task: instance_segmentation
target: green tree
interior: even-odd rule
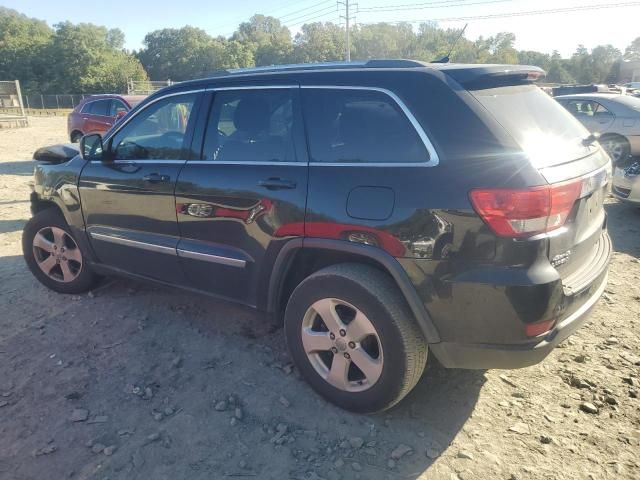
[[[554,51],[551,56],[549,66],[547,70],[547,74],[546,81],[553,83],[575,83],[575,80],[567,69],[563,60],[560,55],[558,51]]]
[[[632,42],[625,50],[624,56],[624,60],[633,61],[640,61],[640,37],[638,37],[632,41]]]
[[[478,50],[478,63],[509,64],[514,64],[518,63],[518,53],[514,46],[516,37],[513,33],[505,32],[500,32],[494,36],[486,38],[480,37],[475,43]]]
[[[352,33],[352,58],[364,59],[379,58],[410,58],[415,41],[415,34],[410,24],[406,23],[395,24],[383,23],[375,23],[377,24],[362,25],[355,28]]]
[[[551,61],[551,57],[550,55],[534,51],[518,51],[518,64],[537,66],[541,68],[546,71],[548,71],[550,67]]]
[[[147,34],[143,40],[144,47],[137,55],[150,77],[155,80],[164,80],[168,79],[179,81],[202,77],[207,75],[221,68],[224,46],[223,42],[208,35],[204,30],[190,26],[186,26],[179,29],[169,28],[154,31]]]
[[[40,82],[45,78],[46,50],[55,32],[43,21],[33,19],[8,8],[0,7],[0,80],[21,80],[23,92],[38,91]]]
[[[288,28],[282,25],[280,21],[276,18],[259,14],[255,14],[248,22],[241,23],[231,39],[247,45],[253,55],[255,63],[258,66],[281,64],[290,62],[292,57],[293,49],[291,34]]]
[[[316,22],[303,25],[300,32],[296,36],[294,40],[294,50],[293,55],[295,62],[301,63],[334,61],[343,60],[345,52],[345,30],[338,25],[331,23]]]
[[[104,27],[84,23],[75,25],[69,22],[64,22],[54,26],[55,34],[47,49],[48,67],[47,80],[41,81],[40,86],[44,91],[55,92],[82,92],[86,93],[112,91],[121,92],[126,91],[127,79],[142,80],[148,78],[139,61],[125,51],[114,48],[113,39],[119,37],[118,31],[111,31]]]
[[[610,45],[601,45],[592,49],[591,53],[592,61],[592,72],[590,72],[591,81],[597,83],[605,83],[616,77],[614,64],[621,58],[622,54],[620,50]]]

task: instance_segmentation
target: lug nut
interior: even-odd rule
[[[355,343],[352,341],[348,343],[349,347],[353,349],[356,347]]]
[[[331,350],[334,354],[337,354],[338,351],[336,347],[332,347]]]
[[[344,337],[346,334],[346,330],[342,329],[341,329],[339,333],[340,333],[340,335]]]
[[[334,340],[335,339],[335,335],[332,333],[330,333],[330,339]]]
[[[350,355],[348,353],[344,353],[344,358],[346,359],[350,359]]]

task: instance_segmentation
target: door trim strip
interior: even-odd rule
[[[139,241],[111,235],[93,232],[89,232],[92,238],[108,242],[125,246],[128,246],[158,253],[177,255],[176,248]]]
[[[207,254],[178,248],[177,251],[177,255],[182,258],[197,260],[213,263],[231,266],[240,268],[244,268],[247,262],[245,260],[228,257],[225,257],[211,254]]]

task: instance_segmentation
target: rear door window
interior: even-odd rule
[[[535,85],[517,85],[469,91],[509,133],[527,155],[533,164],[538,168],[569,162],[587,155],[593,150],[581,143],[590,134],[582,124],[555,100]],[[596,106],[586,101],[577,105],[569,104],[568,109],[578,116],[593,117]]]
[[[307,131],[311,161],[325,163],[413,163],[428,162],[429,156],[426,147],[415,129],[397,103],[388,95],[380,91],[353,89],[337,89],[311,88],[302,90],[304,115]]]
[[[95,115],[108,116],[109,112],[109,108],[110,100],[100,100],[91,102],[90,106],[90,110],[88,113]]]
[[[294,120],[293,97],[290,89],[240,90],[216,91],[207,128],[204,149],[205,159],[223,162],[296,162],[294,140]]]

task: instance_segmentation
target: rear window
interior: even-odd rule
[[[630,96],[626,95],[621,95],[618,97],[614,97],[616,98],[611,100],[622,104],[629,108],[634,110],[640,112],[640,98]]]
[[[471,91],[470,93],[483,105],[514,139],[537,168],[566,163],[589,154],[592,151],[581,143],[590,134],[580,123],[555,100],[534,85],[519,85]]]

